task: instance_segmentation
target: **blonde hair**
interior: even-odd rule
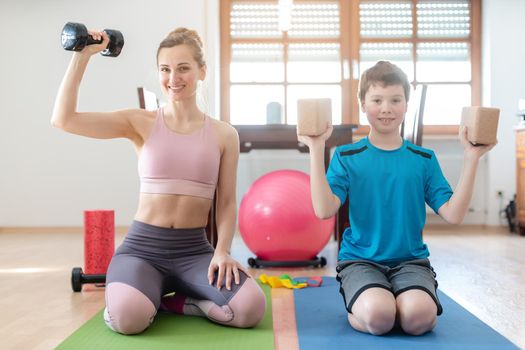
[[[186,45],[191,48],[193,53],[193,57],[200,67],[207,66],[204,57],[203,44],[201,38],[195,30],[191,30],[184,27],[180,27],[170,32],[164,39],[163,39],[159,45],[157,52],[157,63],[160,51],[164,48],[169,48],[180,45]]]
[[[403,87],[406,101],[408,102],[410,94],[410,85],[406,74],[397,66],[387,61],[379,61],[372,67],[363,72],[360,80],[359,87],[358,96],[361,102],[364,102],[366,93],[371,85],[378,84],[383,86],[400,85]]]

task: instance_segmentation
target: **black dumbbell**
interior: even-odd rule
[[[78,267],[74,267],[72,271],[72,276],[71,280],[72,288],[74,292],[80,292],[82,289],[82,285],[87,283],[100,284],[105,284],[106,278],[106,274],[84,274],[82,268]]]
[[[81,51],[87,45],[102,43],[102,39],[98,40],[94,40],[92,36],[88,34],[88,31],[85,25],[79,23],[67,22],[62,31],[61,38],[62,45],[65,50],[74,51]],[[105,29],[103,30],[108,34],[110,41],[106,49],[100,53],[104,56],[115,57],[119,55],[124,44],[124,39],[122,34],[119,30]]]

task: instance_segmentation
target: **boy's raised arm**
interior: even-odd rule
[[[333,128],[330,124],[327,129],[323,134],[314,137],[308,136],[298,135],[298,140],[308,146],[310,151],[310,182],[312,202],[316,216],[322,219],[325,219],[331,217],[336,214],[341,204],[339,199],[332,191],[326,179],[324,161],[325,142],[330,136],[333,130]]]
[[[459,139],[464,148],[464,157],[463,166],[460,178],[452,196],[449,200],[439,208],[438,213],[446,222],[453,224],[460,224],[463,220],[467,212],[473,192],[477,168],[479,161],[482,156],[493,148],[496,144],[480,146],[475,146],[470,143],[467,138],[467,127],[461,126],[459,130]]]

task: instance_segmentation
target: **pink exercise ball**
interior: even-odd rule
[[[239,229],[242,237],[247,246],[259,259],[274,261],[297,261],[314,259],[327,243],[333,231],[335,220],[335,216],[325,220],[317,219],[312,205],[309,175],[299,171],[291,170],[278,170],[264,175],[254,182],[242,199],[239,210]]]

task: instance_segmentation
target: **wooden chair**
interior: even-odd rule
[[[423,127],[423,118],[426,96],[428,86],[425,83],[417,86],[413,92],[409,102],[408,109],[404,121],[401,126],[401,136],[405,139],[416,145],[420,146],[422,145]]]
[[[154,92],[149,91],[142,87],[138,87],[137,89],[139,100],[139,105],[141,109],[151,110],[155,110],[159,108],[159,102]]]

